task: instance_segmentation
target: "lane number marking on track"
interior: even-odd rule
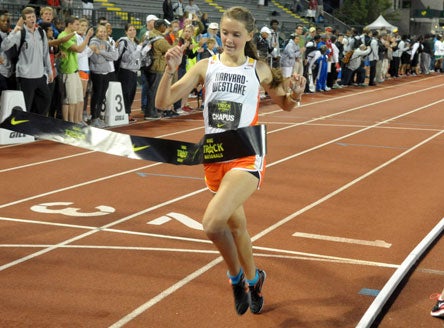
[[[203,227],[201,223],[185,215],[179,213],[171,212],[166,215],[155,219],[151,221],[147,222],[147,224],[156,225],[161,225],[166,223],[174,219],[188,227],[197,230],[202,230],[203,232]]]
[[[102,205],[94,207],[100,211],[90,212],[81,212],[81,208],[69,207],[68,206],[74,204],[71,202],[53,202],[49,203],[44,203],[32,206],[31,209],[32,211],[40,213],[53,214],[60,214],[68,216],[77,217],[89,217],[102,216],[110,214],[115,212],[115,209],[113,207]]]

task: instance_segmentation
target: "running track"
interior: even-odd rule
[[[263,187],[245,204],[257,263],[268,274],[264,288],[265,306],[262,315],[236,316],[224,265],[201,229],[200,220],[211,195],[205,188],[201,166],[179,166],[127,159],[45,141],[12,146],[0,146],[0,327],[310,327],[354,327],[397,268],[415,247],[444,216],[444,75],[430,75],[389,81],[375,88],[351,88],[304,96],[302,108],[289,112],[280,111],[274,104],[262,104],[260,121],[268,126],[268,167]],[[444,242],[439,237],[397,291],[375,326],[384,327],[444,327],[444,322],[428,315],[434,302],[428,297],[444,288]],[[113,129],[125,133],[197,142],[203,134],[201,113],[174,118],[138,123]]]

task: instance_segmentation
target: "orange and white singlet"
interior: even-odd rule
[[[205,133],[216,133],[228,130],[233,130],[242,127],[256,125],[258,120],[259,98],[259,91],[260,83],[256,71],[256,60],[248,57],[246,61],[243,65],[236,67],[229,67],[222,64],[217,54],[209,59],[205,82],[205,100],[204,113]]]
[[[243,65],[236,67],[229,67],[222,64],[217,54],[209,59],[205,82],[205,97],[204,114],[205,134],[216,133],[256,125],[258,120],[258,113],[260,100],[259,95],[260,82],[256,72],[256,60],[248,57],[246,61]],[[264,156],[254,155],[225,162],[221,162],[208,164],[204,164],[206,184],[211,191],[216,192],[225,174],[231,170],[242,170],[250,172],[258,177],[258,189],[261,184],[265,170],[265,160]]]

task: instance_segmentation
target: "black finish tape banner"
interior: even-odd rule
[[[78,147],[124,157],[168,163],[178,165],[195,165],[205,163],[220,162],[252,155],[266,155],[266,125],[260,125],[225,131],[221,133],[205,135],[199,143],[192,143],[172,140],[129,135],[102,129],[77,124],[26,112],[17,106],[12,111],[10,116],[0,124],[0,127],[21,133],[32,135],[38,138],[62,143]]]

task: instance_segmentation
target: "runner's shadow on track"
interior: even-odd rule
[[[356,321],[356,315],[357,309],[348,311],[348,312],[341,314],[340,318],[335,318],[329,317],[328,321],[324,319],[316,319],[313,317],[307,320],[303,318],[307,318],[307,314],[303,314],[304,308],[308,306],[311,307],[319,307],[320,304],[337,304],[339,298],[335,297],[328,298],[320,298],[300,299],[288,300],[284,302],[269,304],[267,304],[262,313],[265,314],[275,311],[280,311],[279,317],[286,317],[282,322],[277,322],[275,327],[282,328],[314,328],[312,327],[321,328],[350,328],[350,322]],[[292,303],[300,304],[303,305],[300,310],[301,314],[299,315],[298,311],[290,310],[293,306]],[[288,312],[286,309],[288,306]]]

